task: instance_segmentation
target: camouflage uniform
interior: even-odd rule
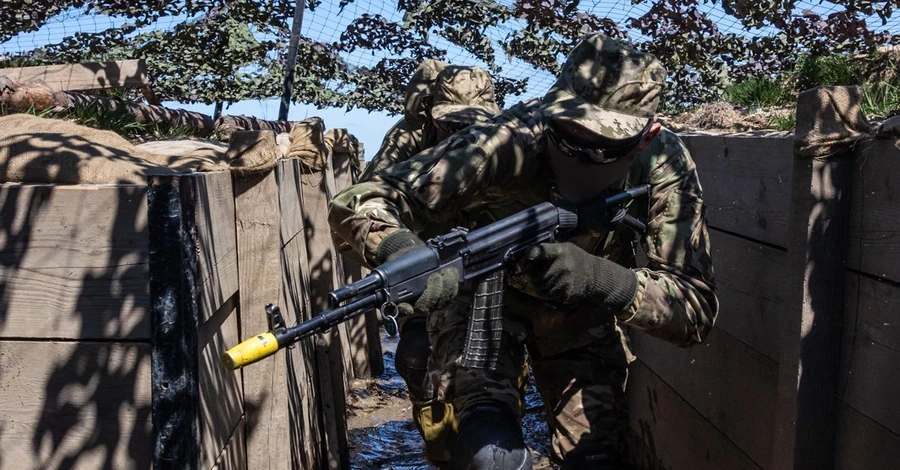
[[[540,301],[531,295],[529,286],[512,277],[505,301],[505,353],[495,371],[471,370],[461,365],[471,287],[464,285],[453,305],[429,315],[428,326],[433,352],[428,365],[433,406],[424,409],[436,426],[425,433],[431,459],[440,460],[445,440],[453,437],[456,414],[465,414],[466,406],[487,399],[501,402],[521,414],[527,353],[538,389],[544,401],[553,434],[552,449],[556,458],[571,464],[608,454],[614,462],[623,454],[623,440],[627,422],[624,393],[628,365],[633,359],[622,324],[684,347],[700,343],[712,327],[718,310],[701,187],[695,166],[686,147],[675,134],[663,129],[633,163],[626,179],[614,191],[642,184],[653,186],[648,200],[630,205],[629,211],[648,222],[646,234],[639,240],[625,227],[611,232],[595,231],[570,240],[586,251],[633,269],[637,279],[637,293],[623,311],[607,312],[583,303],[573,307]],[[375,175],[371,180],[347,189],[333,200],[330,217],[337,245],[363,254],[371,263],[381,239],[398,230],[420,231],[460,213],[468,216],[472,228],[555,198],[555,186],[547,152],[547,116],[556,102],[534,100],[516,105],[490,121],[467,128],[436,147]],[[600,123],[598,132],[616,131],[625,120]],[[646,267],[637,265],[635,253],[638,242],[647,259]],[[564,69],[562,78],[574,83],[577,71]]]
[[[394,164],[408,160],[420,152],[438,143],[432,124],[432,119],[471,123],[487,120],[500,112],[494,100],[492,82],[486,71],[476,67],[453,66],[441,61],[427,60],[418,67],[406,91],[404,118],[399,121],[387,132],[379,149],[363,171],[362,180],[368,179],[376,173]],[[438,108],[438,116],[433,115],[433,108]]]

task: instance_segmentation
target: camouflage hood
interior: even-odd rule
[[[404,100],[404,118],[415,127],[420,127],[426,122],[427,116],[427,110],[426,110],[428,99],[431,95],[434,83],[441,71],[449,65],[448,63],[436,60],[426,60],[419,65],[409,83]]]
[[[495,101],[493,87],[490,75],[484,70],[478,67],[451,65],[440,72],[434,85],[433,92],[433,105],[431,110],[432,120],[443,122],[468,125],[488,120],[498,114],[500,110]]]

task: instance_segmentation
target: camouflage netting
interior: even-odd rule
[[[849,153],[858,142],[872,137],[875,132],[861,109],[862,91],[858,86],[851,87],[820,87],[804,91],[798,97],[796,116],[797,120],[794,141],[794,155],[801,158],[826,158]]]

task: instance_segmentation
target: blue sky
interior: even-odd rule
[[[379,14],[391,21],[402,22],[402,14],[395,8],[396,0],[354,0],[341,10],[338,0],[323,0],[314,11],[305,10],[302,33],[311,39],[325,43],[337,42],[349,23],[362,14]],[[86,15],[82,9],[71,9],[55,17],[36,32],[19,35],[0,45],[0,55],[28,50],[55,43],[77,32],[89,33],[120,27],[127,19],[95,14]],[[365,144],[366,158],[371,158],[379,146],[383,135],[400,117],[376,111],[332,109],[317,109],[312,105],[292,104],[288,119],[298,120],[313,116],[323,117],[327,128],[346,128]],[[507,106],[520,100],[542,95],[555,79],[549,73],[535,69],[522,61],[508,57],[496,42],[524,25],[518,20],[511,20],[487,29],[488,36],[495,39],[495,52],[497,64],[503,68],[502,75],[517,79],[529,78],[529,86],[523,96],[507,98]],[[629,0],[582,0],[580,9],[622,24],[630,17],[639,17],[649,9],[653,2],[645,1],[636,4]],[[224,111],[228,114],[253,116],[264,119],[276,119],[278,114],[279,100],[274,99],[263,101],[246,101],[235,103]],[[698,7],[712,19],[723,32],[742,33],[741,25],[732,17],[725,14],[718,2],[702,2]],[[429,39],[432,45],[447,51],[447,61],[485,67],[485,64],[436,34],[432,34]],[[382,52],[359,50],[344,55],[348,63],[358,66],[371,66],[386,55]],[[808,9],[824,16],[838,8],[833,3],[814,0],[800,0],[796,7],[796,14]],[[884,27],[876,16],[867,21],[874,30],[887,30],[900,35],[900,15],[896,15]],[[213,105],[166,103],[167,106],[213,114]],[[168,29],[186,18],[182,17],[165,17],[145,29]],[[743,31],[743,34],[760,35],[772,34],[770,29]],[[639,41],[645,38],[635,31],[631,31],[632,39]],[[515,0],[495,0],[510,7]]]

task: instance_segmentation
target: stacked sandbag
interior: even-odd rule
[[[217,137],[225,141],[229,141],[234,133],[247,130],[267,130],[275,132],[276,134],[289,133],[293,123],[289,121],[269,121],[242,115],[237,116],[229,115],[224,115],[215,120],[214,127]]]
[[[286,158],[300,159],[301,167],[307,172],[317,172],[325,170],[327,163],[327,158],[329,150],[324,141],[324,122],[321,118],[313,117],[293,124],[290,133],[290,142]]]
[[[114,132],[95,129],[64,120],[47,119],[25,114],[0,117],[0,182],[71,184],[106,184],[119,183],[146,184],[147,175],[167,175],[185,173],[230,170],[239,177],[271,170],[281,155],[273,131],[246,131],[235,133],[228,148],[208,142],[191,144],[153,143],[135,146]]]
[[[794,142],[794,153],[796,157],[822,159],[850,153],[858,143],[871,139],[874,133],[872,127],[861,109],[862,91],[858,86],[849,86],[845,87],[820,87],[804,91],[799,94],[796,113],[797,118]]]

